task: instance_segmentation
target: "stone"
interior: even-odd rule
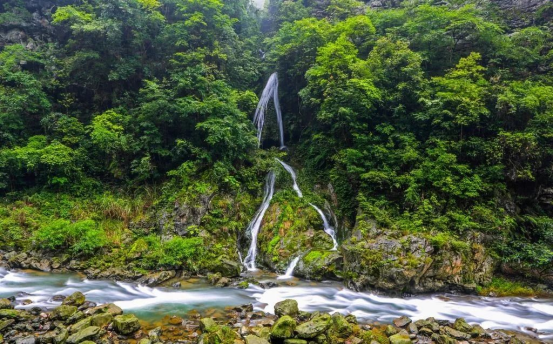
[[[44,334],[39,337],[39,342],[41,343],[50,344],[48,343],[53,343],[55,338],[57,335],[58,334],[54,331],[50,331]]]
[[[418,334],[418,330],[417,326],[413,323],[410,323],[407,327],[407,331],[411,334],[416,334],[414,335]]]
[[[0,331],[1,331],[13,324],[16,321],[13,319],[6,319],[8,320],[4,320],[0,321]]]
[[[284,344],[307,344],[307,341],[302,339],[286,339],[284,342]]]
[[[303,323],[296,327],[296,332],[298,337],[305,339],[310,339],[314,338],[323,333],[327,331],[331,323],[331,316],[327,314],[323,314],[313,317],[313,319],[307,322]]]
[[[434,333],[431,338],[432,338],[433,341],[438,344],[457,344],[457,341],[454,339],[446,335],[440,335],[436,333]]]
[[[76,306],[78,307],[84,304],[85,300],[85,295],[78,291],[69,296],[63,300],[62,305],[72,306]]]
[[[242,269],[242,265],[238,262],[223,258],[215,262],[215,263],[211,270],[214,272],[220,273],[223,277],[239,277]]]
[[[66,320],[70,318],[71,316],[77,312],[77,307],[75,306],[63,305],[55,308],[52,312],[52,318],[55,319],[62,320]]]
[[[464,318],[459,318],[454,322],[453,327],[454,329],[459,331],[467,333],[471,333],[471,332],[473,328],[470,324],[468,324]]]
[[[433,332],[432,330],[426,327],[422,327],[419,331],[419,335],[420,333],[421,335],[429,337],[432,336]]]
[[[394,319],[393,322],[395,326],[402,328],[410,324],[412,321],[411,319],[405,316],[401,316],[401,317]]]
[[[339,313],[334,313],[331,318],[332,322],[332,328],[331,326],[332,331],[332,335],[336,336],[336,337],[344,339],[347,338],[352,335],[353,331],[353,326],[349,323],[348,323],[343,315]]]
[[[27,337],[19,338],[15,341],[15,344],[35,344],[36,342],[36,340],[34,336],[25,336]]]
[[[393,344],[412,344],[412,342],[409,336],[404,334],[399,333],[389,337],[390,343]]]
[[[69,328],[69,331],[71,334],[76,333],[86,328],[91,326],[91,318],[85,318],[73,325]]]
[[[230,285],[231,281],[230,279],[226,277],[223,277],[219,279],[215,285],[218,287],[226,287]]]
[[[284,315],[276,321],[272,328],[271,333],[271,337],[278,339],[286,339],[294,337],[294,332],[296,328],[296,321],[291,317],[287,315]]]
[[[269,344],[269,343],[266,339],[253,335],[248,335],[244,337],[245,341],[246,344]]]
[[[467,340],[471,338],[471,335],[454,329],[448,326],[444,326],[442,330],[443,330],[443,334],[444,334],[450,337],[460,340]]]
[[[62,328],[59,333],[55,336],[53,342],[56,344],[58,344],[65,343],[65,342],[68,338],[69,333],[68,333],[67,329],[63,328]]]
[[[87,340],[80,343],[81,344],[96,344],[96,343],[92,341]]]
[[[87,340],[92,340],[99,336],[101,329],[98,327],[94,326],[90,326],[76,333],[75,333],[68,337],[67,342],[69,344],[77,344]]]
[[[200,330],[205,333],[213,333],[219,330],[219,327],[215,321],[211,318],[202,318],[200,321]]]
[[[139,279],[137,283],[149,286],[156,286],[176,276],[176,271],[172,270],[168,271],[163,271],[152,273]]]
[[[76,312],[68,318],[66,322],[69,324],[73,324],[79,321],[84,318],[85,318],[85,314],[82,312],[77,310],[77,312]]]
[[[112,303],[108,304],[102,305],[95,307],[86,310],[86,314],[93,315],[93,314],[104,313],[108,313],[114,316],[117,316],[123,314],[123,310],[119,307],[116,305]]]
[[[134,333],[140,329],[140,324],[138,319],[135,315],[131,314],[121,315],[116,316],[113,320],[113,326],[115,331],[120,334],[124,335],[128,335]]]
[[[10,301],[11,300],[5,299],[7,298],[3,298],[1,299],[0,300],[0,309],[13,309],[14,307]]]
[[[31,318],[32,316],[27,312],[22,310],[8,309],[0,309],[0,319],[10,319],[23,320],[27,320]]]
[[[391,325],[387,325],[387,326],[384,332],[389,337],[398,333],[399,331],[395,327]]]
[[[257,327],[253,327],[250,329],[253,334],[261,338],[268,340],[270,339],[270,329],[266,327],[256,326]]]
[[[150,340],[154,343],[156,343],[160,341],[160,337],[162,332],[162,330],[160,327],[156,327],[158,328],[153,329],[148,332],[148,336]]]
[[[274,307],[275,313],[278,317],[287,316],[295,317],[299,315],[299,309],[298,304],[296,300],[288,299],[283,301],[276,303]]]
[[[352,314],[350,314],[345,317],[346,321],[352,324],[358,324],[358,322],[356,316]]]
[[[89,319],[91,320],[91,324],[92,326],[103,327],[107,325],[113,321],[113,315],[109,313],[101,313],[99,314],[94,315]]]
[[[470,333],[473,338],[484,336],[486,333],[486,332],[482,326],[478,325],[474,325],[473,327],[472,325],[472,329]]]
[[[139,344],[152,344],[151,340],[146,338],[141,339],[138,343]]]

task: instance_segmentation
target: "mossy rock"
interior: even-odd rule
[[[216,261],[210,270],[217,273],[220,273],[222,277],[239,277],[242,270],[242,266],[238,262],[223,258]]]
[[[117,316],[123,314],[123,310],[119,307],[116,305],[112,303],[108,304],[106,304],[95,307],[87,310],[86,313],[90,315],[92,315],[102,313],[108,313],[112,315],[113,316]]]
[[[284,344],[307,344],[308,342],[306,340],[302,339],[286,339],[284,342]]]
[[[69,296],[63,300],[62,305],[75,306],[79,307],[79,306],[83,305],[86,299],[84,294],[78,291]]]
[[[244,337],[246,344],[269,344],[268,340],[254,335],[249,335],[245,337]]]
[[[113,321],[113,315],[109,313],[102,313],[94,315],[90,318],[91,320],[91,325],[101,327],[103,327],[107,325]]]
[[[0,300],[0,309],[13,309],[14,307],[11,302],[10,300],[3,298],[1,299]]]
[[[121,315],[116,316],[113,320],[113,326],[116,332],[123,335],[128,335],[134,333],[140,329],[140,324],[138,319],[135,315],[131,314]]]
[[[94,326],[90,326],[78,332],[73,334],[67,338],[67,343],[70,344],[77,344],[87,340],[91,340],[95,339],[100,335],[101,329],[98,327]]]
[[[152,341],[151,340],[147,338],[145,338],[141,339],[139,342],[138,340],[138,344],[152,344]]]
[[[332,321],[331,331],[331,335],[344,339],[347,338],[353,334],[353,326],[346,320],[344,316],[338,313],[333,314],[331,319]]]
[[[278,319],[273,326],[271,330],[271,337],[278,339],[288,339],[294,337],[294,332],[296,328],[296,322],[291,316],[285,315]]]
[[[13,324],[16,321],[13,319],[6,319],[8,320],[4,320],[0,321],[0,331],[1,331]]]
[[[9,319],[22,320],[26,320],[32,318],[31,314],[23,310],[7,309],[0,309],[0,319]]]
[[[52,312],[52,317],[55,319],[63,320],[67,320],[74,314],[78,311],[77,307],[75,306],[63,305],[55,308]]]
[[[86,328],[91,326],[91,318],[85,318],[73,325],[69,328],[69,331],[71,334],[76,333]]]
[[[238,339],[237,335],[232,329],[227,326],[221,326],[216,332],[208,333],[204,334],[204,343],[209,344],[234,344],[236,339]]]
[[[409,336],[410,335],[399,333],[394,335],[393,335],[390,337],[389,338],[391,344],[412,344],[412,342]]]
[[[67,330],[68,329],[62,328],[59,332],[54,338],[53,342],[55,343],[53,344],[60,344],[65,343],[68,338],[69,334]]]
[[[471,333],[473,329],[473,326],[472,326],[466,322],[467,321],[463,318],[459,318],[454,322],[453,327],[454,329],[465,333]]]
[[[299,338],[308,339],[316,338],[319,335],[327,331],[330,326],[331,322],[331,318],[329,314],[323,314],[314,317],[313,319],[307,322],[301,324],[296,328],[296,332]]]
[[[292,299],[289,299],[282,301],[275,304],[274,309],[276,315],[280,317],[283,316],[287,315],[293,317],[295,317],[299,315],[299,309],[297,301]]]
[[[200,321],[200,330],[205,333],[213,333],[219,330],[219,325],[211,318],[202,318]]]

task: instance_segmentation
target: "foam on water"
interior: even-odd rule
[[[418,296],[405,299],[352,291],[345,288],[337,282],[316,283],[299,281],[297,286],[285,286],[269,289],[263,289],[257,286],[251,286],[247,289],[215,288],[202,281],[192,285],[189,289],[153,288],[135,284],[109,281],[91,281],[80,278],[74,274],[50,274],[31,272],[9,272],[0,269],[0,297],[17,296],[18,302],[29,298],[33,303],[26,306],[17,305],[17,309],[38,306],[51,309],[60,304],[51,300],[53,295],[69,295],[77,290],[83,292],[89,300],[99,303],[113,302],[125,310],[129,310],[146,320],[155,320],[167,315],[184,315],[192,309],[201,310],[252,303],[255,309],[272,313],[275,303],[290,298],[297,300],[301,309],[307,311],[339,312],[345,314],[355,314],[361,321],[390,323],[394,318],[405,315],[415,320],[431,317],[448,320],[464,317],[468,322],[481,324],[484,328],[517,330],[524,331],[527,326],[540,330],[540,339],[545,340],[553,340],[553,300],[542,300],[530,298],[494,298],[453,295]]]

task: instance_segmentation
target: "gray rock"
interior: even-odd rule
[[[275,313],[279,317],[287,315],[293,317],[295,317],[299,315],[299,310],[297,301],[290,299],[289,299],[276,303],[274,307]]]

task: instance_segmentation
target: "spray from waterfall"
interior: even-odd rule
[[[338,244],[336,238],[336,233],[334,229],[329,223],[326,217],[322,211],[322,210],[313,204],[309,204],[318,212],[322,219],[323,220],[324,230],[328,235],[332,238],[334,246],[331,250],[336,251],[338,247]]]
[[[281,149],[285,148],[284,139],[284,134],[282,116],[279,99],[278,88],[279,86],[278,75],[275,71],[270,77],[264,90],[263,91],[254,116],[254,124],[257,128],[257,134],[259,145],[261,145],[262,134],[269,102],[273,98],[279,128]]]
[[[276,159],[285,169],[291,175],[293,182],[293,188],[296,192],[299,195],[297,196],[301,198],[304,196],[303,195],[297,183],[297,177],[295,172],[292,167],[285,163],[279,159]]]
[[[269,206],[274,194],[275,176],[274,172],[270,171],[268,175],[266,181],[264,189],[264,198],[262,203],[260,207],[256,213],[253,219],[248,226],[246,232],[251,234],[251,244],[247,255],[244,261],[244,264],[248,270],[256,270],[256,265],[255,265],[257,253],[257,239],[264,216]]]
[[[300,256],[299,256],[295,258],[291,261],[291,262],[284,275],[278,277],[277,279],[289,279],[293,277],[293,273],[300,259]]]

